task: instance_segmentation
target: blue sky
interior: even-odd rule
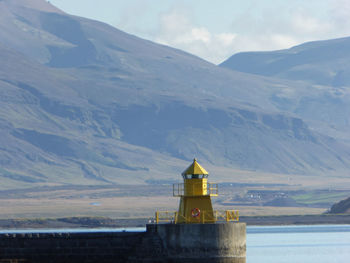
[[[131,34],[187,51],[214,63],[219,63],[235,53],[245,51],[273,50],[287,48],[308,41],[350,36],[350,0],[224,0],[85,0],[50,0],[51,3],[68,13],[94,19],[105,22]]]

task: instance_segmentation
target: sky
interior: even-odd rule
[[[183,50],[216,64],[221,63],[235,53],[247,51],[260,51],[284,49],[309,41],[329,39],[350,36],[350,0],[215,0],[80,0],[50,0],[51,3],[68,13],[105,22],[119,29],[136,36]]]

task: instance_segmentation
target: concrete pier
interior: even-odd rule
[[[186,262],[193,263],[197,262],[218,263],[242,263],[246,262],[246,227],[245,223],[220,223],[216,224],[163,224],[147,225],[147,233],[154,237],[157,237],[161,243],[163,252],[160,259],[166,257],[167,262],[182,263]]]
[[[39,263],[133,263],[188,263],[204,262],[209,263],[244,263],[246,254],[246,225],[242,223],[231,223],[203,224],[148,224],[145,232],[121,232],[77,233],[34,233],[0,234],[0,262],[14,263],[16,262]]]

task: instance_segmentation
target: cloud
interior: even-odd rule
[[[110,8],[104,8],[96,9],[96,0],[51,0],[55,3],[71,8],[70,12],[75,12],[79,15],[88,16],[105,21],[125,31],[147,39],[187,51],[214,63],[219,63],[238,52],[247,51],[255,51],[285,49],[304,42],[350,36],[350,0],[301,0],[285,1],[267,0],[263,1],[259,0],[236,1],[230,0],[223,1],[169,0],[156,1],[152,0],[130,0],[126,1],[104,0],[103,2],[109,2]]]
[[[159,29],[153,41],[181,49],[217,64],[220,63],[235,53],[244,51],[271,50],[287,48],[309,39],[309,33],[326,27],[317,20],[308,17],[304,17],[304,13],[294,13],[291,20],[279,24],[275,18],[267,19],[263,21],[259,18],[253,17],[246,14],[245,19],[237,18],[233,23],[235,26],[230,31],[222,32],[212,32],[206,27],[196,25],[192,19],[192,14],[187,10],[178,8],[174,8],[169,11],[160,15],[159,25]]]
[[[158,33],[154,41],[184,50],[215,63],[221,62],[224,58],[230,55],[232,51],[229,48],[233,43],[237,35],[229,32],[215,33],[210,32],[206,27],[195,25],[191,19],[188,11],[176,8],[171,10],[170,12],[164,13],[160,16],[160,24]]]
[[[255,51],[266,50],[285,49],[304,42],[313,40],[324,39],[326,35],[332,32],[332,27],[329,22],[313,15],[308,10],[301,8],[293,8],[287,9],[282,14],[280,9],[271,9],[262,11],[260,16],[248,15],[236,19],[241,21],[238,23],[234,21],[231,28],[233,32],[237,32],[236,44],[235,46],[236,50],[240,51],[257,50]]]
[[[291,22],[290,25],[289,32],[297,37],[299,36],[306,37],[311,35],[314,36],[318,35],[322,35],[330,31],[331,29],[331,25],[325,21],[312,17],[308,14],[303,11],[298,11],[300,12],[295,12],[292,16]]]
[[[332,25],[333,29],[335,29],[335,32],[339,32],[340,34],[344,34],[349,35],[350,33],[350,2],[347,0],[330,0],[330,8],[329,12],[330,22]]]
[[[214,63],[220,63],[235,53],[245,51],[260,51],[281,49],[285,49],[305,42],[346,36],[350,34],[350,2],[347,0],[327,0],[327,3],[321,7],[328,7],[322,12],[314,8],[318,6],[318,2],[312,0],[303,6],[297,0],[295,3],[283,6],[279,5],[261,5],[258,14],[256,8],[251,7],[243,12],[232,18],[231,27],[228,27],[224,30],[217,29],[212,32],[207,25],[197,25],[193,14],[188,6],[184,8],[174,7],[159,16],[159,27],[152,40],[164,44],[184,50]]]

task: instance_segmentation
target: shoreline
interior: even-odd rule
[[[68,217],[66,218],[49,218],[27,219],[0,219],[0,229],[12,230],[19,229],[45,229],[84,228],[115,228],[138,227],[143,227],[150,222],[150,218],[130,218],[116,219],[100,217]],[[321,215],[299,215],[277,216],[241,216],[239,222],[245,223],[249,226],[268,226],[291,225],[327,225],[346,224],[350,224],[350,214],[323,214]]]
[[[350,224],[350,214],[324,214],[320,215],[297,215],[275,216],[244,216],[240,217],[240,222],[245,222],[249,226],[269,226],[292,225],[325,225],[346,224]]]

